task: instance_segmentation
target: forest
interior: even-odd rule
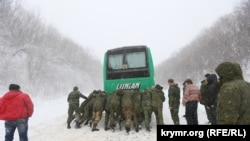
[[[34,13],[23,8],[21,1],[9,0],[0,0],[0,53],[1,57],[0,62],[0,90],[7,90],[8,85],[11,83],[16,83],[20,84],[22,90],[29,92],[32,95],[47,98],[57,97],[59,95],[67,95],[69,91],[71,91],[76,84],[81,91],[89,91],[95,88],[102,89],[102,81],[99,80],[102,78],[102,67],[101,62],[94,57],[88,49],[78,44],[68,37],[64,36],[54,27],[43,23],[38,13]]]
[[[225,61],[229,61],[236,62],[240,64],[243,70],[244,76],[249,78],[250,74],[250,9],[250,0],[242,0],[240,4],[235,8],[233,12],[227,15],[221,17],[210,27],[201,31],[200,34],[191,41],[177,52],[163,62],[156,66],[156,82],[157,82],[165,86],[169,78],[172,78],[176,80],[176,82],[182,83],[185,79],[190,78],[196,83],[200,84],[200,82],[204,77],[205,73],[215,73],[215,69],[218,64]]]
[[[24,9],[22,5],[21,1],[11,0],[0,0],[0,53],[1,57],[0,62],[0,90],[2,94],[7,88],[8,84],[12,83],[16,83],[20,84],[22,89],[30,93],[34,96],[49,98],[56,97],[60,95],[67,95],[70,90],[77,84],[80,90],[87,92],[96,89],[102,89],[102,63],[97,58],[88,48],[77,43],[70,38],[62,34],[53,26],[45,24],[38,13]],[[199,35],[183,47],[177,52],[173,54],[164,61],[155,67],[155,82],[166,86],[168,78],[172,78],[177,82],[181,83],[187,78],[191,78],[195,83],[199,83],[206,73],[215,73],[214,70],[219,63],[226,61],[231,61],[239,63],[242,67],[245,78],[250,78],[250,0],[242,0],[240,4],[236,7],[232,13],[222,16],[210,27],[202,30]],[[167,53],[168,49],[166,46],[165,50]]]

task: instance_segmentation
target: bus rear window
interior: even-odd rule
[[[147,66],[146,63],[146,55],[144,51],[140,51],[142,52],[129,52],[122,54],[109,54],[108,57],[108,70],[113,70],[128,69],[141,68],[145,68]]]

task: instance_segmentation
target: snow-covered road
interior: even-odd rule
[[[133,128],[129,135],[125,132],[124,127],[122,131],[118,130],[114,132],[104,130],[104,114],[102,119],[98,125],[100,131],[92,132],[90,127],[86,125],[82,125],[81,129],[70,128],[72,129],[66,129],[67,109],[67,102],[65,97],[60,99],[50,100],[44,100],[34,99],[33,101],[35,105],[35,110],[33,115],[29,121],[29,140],[34,141],[69,141],[73,140],[82,141],[131,141],[135,140],[138,141],[156,141],[156,122],[153,114],[151,125],[152,127],[151,132],[147,132],[142,124],[142,129],[137,133]],[[163,112],[164,116],[164,124],[173,124],[169,111],[168,106],[168,100],[166,95],[166,100],[164,103],[164,108]],[[205,111],[203,105],[199,105],[198,110],[199,124],[206,124],[207,122]],[[180,124],[186,124],[186,120],[182,116],[184,113],[184,107],[180,105],[180,110],[179,114],[180,118]],[[4,140],[4,121],[0,121],[0,140]],[[19,139],[16,131],[14,141],[18,141]]]

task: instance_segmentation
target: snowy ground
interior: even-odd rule
[[[153,114],[153,116],[151,124],[152,128],[151,132],[147,132],[142,124],[142,129],[137,133],[133,128],[129,135],[125,131],[124,126],[122,131],[118,130],[114,132],[104,130],[104,115],[98,126],[101,131],[92,132],[90,127],[82,125],[81,129],[70,128],[72,129],[66,129],[67,110],[68,106],[66,101],[66,97],[61,98],[53,100],[42,100],[34,99],[33,101],[35,105],[35,110],[33,115],[30,119],[29,124],[29,140],[34,141],[69,141],[73,140],[82,141],[126,141],[156,141],[156,122]],[[168,106],[167,92],[165,92],[166,100],[164,103],[164,108],[163,112],[164,116],[164,124],[173,124],[169,111]],[[198,112],[199,124],[207,124],[207,121],[204,106],[199,104],[198,107]],[[179,113],[180,119],[180,124],[186,124],[186,120],[182,117],[184,114],[184,108],[181,104]],[[4,140],[4,133],[5,135],[4,126],[4,121],[0,121],[0,140]],[[19,141],[17,130],[16,132],[14,141]]]

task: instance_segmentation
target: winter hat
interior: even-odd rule
[[[243,79],[242,72],[240,65],[238,63],[228,62],[224,62],[220,64],[216,67],[215,72],[219,75],[220,79],[221,82],[223,83],[231,81],[237,79]]]
[[[78,90],[78,87],[76,86],[72,89],[74,90]]]
[[[190,84],[194,84],[193,83],[191,79],[187,79],[183,82]]]
[[[207,77],[211,74],[208,73],[204,75],[206,76],[204,77]]]
[[[16,84],[10,84],[9,86],[9,90],[20,90],[20,86]]]
[[[160,89],[158,90],[162,90],[164,88],[158,84],[156,84],[155,88]]]

